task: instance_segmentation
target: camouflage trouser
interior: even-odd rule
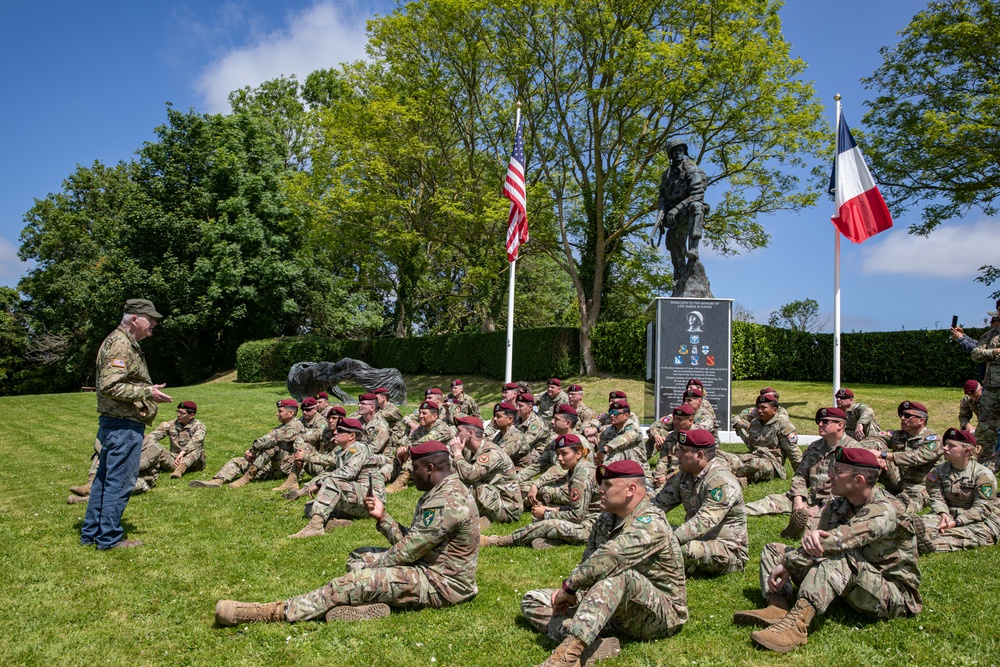
[[[896,496],[905,506],[905,514],[917,514],[931,503],[925,484],[922,482],[901,482],[896,486],[888,484],[884,484],[885,488]]]
[[[279,448],[271,448],[258,454],[252,463],[258,469],[253,480],[264,480],[277,477],[281,475],[286,476],[293,471],[298,472],[294,465],[290,454],[286,451]],[[247,472],[252,464],[241,455],[229,460],[214,477],[220,479],[224,482],[231,482],[237,479]]]
[[[940,519],[938,514],[930,514],[918,517],[914,524],[916,530],[924,530],[927,538],[934,546],[934,552],[949,552],[996,544],[1000,538],[1000,519],[990,516],[984,520],[946,530],[943,534],[937,531]]]
[[[411,566],[377,567],[368,567],[371,554],[360,554],[356,551],[348,555],[348,573],[311,592],[289,599],[286,603],[286,619],[290,622],[320,618],[332,607],[346,605],[355,606],[372,603],[384,603],[393,607],[415,609],[428,607],[439,608],[449,604],[436,591],[420,568]],[[386,549],[373,549],[372,554]]]
[[[770,494],[762,499],[746,504],[746,514],[749,516],[754,516],[776,514],[791,514],[793,507],[792,500],[785,494]]]
[[[516,492],[513,498],[506,498],[496,486],[485,484],[475,486],[472,490],[478,506],[480,516],[484,516],[494,523],[512,523],[518,521],[523,513],[521,491]]]
[[[550,602],[555,589],[539,589],[528,591],[522,598],[521,609],[524,616],[536,630],[545,634],[559,643],[569,634],[588,645],[592,644],[605,627],[612,633],[643,640],[660,639],[671,635],[679,629],[687,619],[686,611],[682,606],[680,614],[671,601],[644,577],[632,569],[599,581],[584,593],[579,591],[578,605],[557,615]]]
[[[564,480],[560,480],[559,485],[539,485],[537,491],[537,497],[541,504],[548,506],[565,506],[570,504],[568,486]],[[528,499],[528,492],[535,481],[527,481],[520,484],[520,489],[523,500],[524,509],[530,509],[531,505]]]
[[[394,456],[391,461],[382,466],[380,470],[386,483],[394,482],[404,471],[412,474],[412,460],[408,458],[404,463],[400,463]]]
[[[841,597],[854,609],[867,615],[882,619],[910,615],[904,597],[897,585],[884,579],[880,572],[861,557],[855,549],[840,555],[821,559],[809,568],[790,568],[791,580],[785,594],[791,598],[791,581],[798,585],[798,597],[805,599],[813,606],[818,614],[823,614],[834,600]],[[769,596],[768,576],[783,560],[786,553],[795,548],[779,543],[768,543],[761,554],[760,571],[761,592],[765,599]]]
[[[749,558],[747,547],[719,540],[693,540],[681,545],[686,570],[688,574],[698,571],[709,574],[724,574],[743,571]]]
[[[568,544],[583,544],[587,541],[592,523],[582,524],[560,519],[548,519],[533,522],[515,531],[511,536],[516,546],[530,546],[532,540],[538,538],[545,538],[564,541]]]
[[[979,458],[981,462],[991,457],[997,449],[998,439],[998,432],[1000,432],[1000,388],[984,388],[980,400],[980,414],[975,433],[977,441],[981,448]]]
[[[363,501],[367,492],[367,482],[347,481],[328,477],[324,478],[314,500],[306,504],[305,511],[306,516],[320,515],[326,520],[333,519],[352,519],[365,518],[369,516]],[[385,501],[384,485],[373,483],[373,492],[381,501]]]
[[[300,477],[304,474],[312,478],[317,478],[324,474],[327,470],[323,465],[313,462],[304,461],[298,469]],[[315,454],[319,452],[310,444],[306,443],[302,450],[307,459],[310,454]]]
[[[778,478],[785,479],[786,473],[783,464],[768,454],[759,451],[750,453],[741,454],[721,453],[735,475],[746,478],[748,483],[765,482]]]

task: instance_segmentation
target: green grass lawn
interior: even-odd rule
[[[535,552],[528,549],[486,549],[480,556],[477,599],[452,609],[394,613],[387,619],[366,623],[328,625],[318,622],[214,628],[213,606],[220,597],[269,602],[309,590],[342,573],[348,551],[359,546],[386,544],[369,520],[320,538],[293,541],[286,537],[303,527],[302,501],[290,504],[270,489],[278,483],[254,483],[242,489],[189,489],[190,479],[206,478],[275,424],[274,402],[286,394],[281,383],[244,385],[217,382],[168,390],[176,400],[196,400],[208,429],[208,470],[175,481],[162,474],[154,491],[131,500],[123,520],[129,537],[145,540],[140,549],[103,552],[77,545],[85,505],[66,505],[69,485],[84,483],[97,422],[93,393],[0,398],[0,448],[6,464],[0,468],[0,555],[6,571],[0,591],[0,665],[512,665],[534,665],[544,660],[553,646],[521,621],[518,602],[525,589],[557,585],[579,559],[582,546]],[[762,545],[778,539],[784,517],[750,518],[751,559],[746,572],[717,579],[697,578],[688,582],[690,621],[676,637],[652,643],[624,642],[622,656],[606,665],[939,665],[987,665],[999,662],[996,548],[922,558],[924,612],[912,619],[872,623],[839,606],[815,623],[807,647],[783,657],[753,649],[747,629],[732,625],[732,611],[760,605],[756,570]],[[895,404],[906,398],[929,404],[932,427],[940,431],[955,422],[961,390],[854,386],[858,399],[875,407],[885,427],[895,427]],[[817,408],[830,403],[830,387],[816,383],[775,383],[801,433],[815,434],[812,417]],[[578,379],[587,389],[587,402],[598,410],[612,387],[640,395],[642,384],[634,380]],[[390,514],[407,524],[419,494],[413,488],[389,498]],[[498,398],[498,381],[466,377],[469,393],[488,405]],[[447,377],[407,377],[412,404],[427,386],[447,387]],[[737,405],[749,405],[761,382],[739,382],[733,387]],[[787,489],[787,481],[749,487],[747,500]],[[487,531],[509,532],[513,526],[498,526]],[[669,517],[676,525],[682,517],[676,509]],[[163,418],[172,417],[171,406],[164,406]]]

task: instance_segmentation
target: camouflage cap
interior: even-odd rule
[[[582,446],[582,442],[579,436],[572,434],[566,434],[558,437],[554,442],[553,448],[557,449],[567,447]]]
[[[428,440],[408,448],[412,459],[416,460],[425,456],[443,452],[448,452],[447,446],[441,442],[436,440]]]
[[[835,407],[825,407],[818,410],[815,415],[815,422],[818,424],[821,419],[834,419],[846,422],[847,417],[844,411]]]
[[[193,413],[197,413],[197,406],[195,402],[191,401],[184,401],[178,404],[178,409],[183,409]]]
[[[969,380],[964,383],[963,390],[965,394],[972,394],[979,390],[980,384],[977,380]]]
[[[987,314],[992,318],[996,318],[1000,317],[1000,300],[997,300],[995,304],[996,310],[992,311],[987,311]]]
[[[691,429],[693,430],[681,431],[678,434],[678,440],[679,444],[690,447],[701,448],[707,448],[716,444],[715,439],[711,432],[703,429]]]
[[[454,417],[455,425],[462,425],[476,427],[480,429],[484,429],[484,424],[481,418],[474,416],[463,416]]]
[[[925,419],[927,419],[929,415],[927,408],[921,403],[910,401],[902,401],[897,408],[897,415],[901,417],[905,413],[907,412],[915,414]]]
[[[942,440],[946,442],[952,440],[966,443],[974,446],[977,445],[977,440],[974,434],[968,431],[957,429],[953,427],[946,430],[942,438]]]
[[[124,314],[131,314],[146,315],[158,320],[164,317],[155,308],[153,304],[150,300],[142,299],[129,299],[126,303],[124,309]]]
[[[844,388],[840,388],[835,394],[835,398],[841,399],[848,398],[854,399],[854,392],[850,389]]]
[[[359,436],[365,430],[362,424],[358,419],[352,418],[343,418],[338,421],[337,428],[337,432],[352,433]]]
[[[696,413],[693,407],[687,404],[681,404],[673,409],[672,414],[676,417],[685,417],[692,416]]]
[[[554,414],[563,414],[575,416],[579,416],[577,410],[572,406],[568,404],[560,404],[554,407]]]
[[[834,451],[834,457],[835,461],[849,465],[876,469],[880,468],[879,462],[878,458],[874,452],[862,447],[853,447],[845,448],[838,445]]]
[[[608,464],[598,466],[596,470],[596,478],[599,485],[604,479],[627,478],[644,478],[645,474],[642,468],[639,464],[631,460],[625,459]]]

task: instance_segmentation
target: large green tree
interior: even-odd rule
[[[864,119],[870,130],[866,150],[890,207],[898,213],[915,206],[922,207],[921,222],[911,226],[910,232],[925,235],[947,220],[960,218],[977,209],[988,215],[996,215],[1000,184],[1000,4],[994,0],[950,0],[931,3],[912,18],[895,46],[881,48],[882,64],[864,84],[876,94]],[[1000,274],[995,267],[985,266],[980,280],[991,284]]]

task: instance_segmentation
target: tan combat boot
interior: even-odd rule
[[[280,622],[285,620],[285,601],[280,601],[269,603],[247,603],[230,600],[219,600],[215,609],[216,623],[223,626],[234,626],[242,623],[265,622]]]
[[[174,470],[170,475],[170,478],[177,479],[181,478],[184,473],[187,469],[188,465],[182,462],[176,466]]]
[[[734,621],[735,625],[762,627],[768,627],[783,619],[788,612],[789,606],[788,602],[784,595],[772,593],[768,597],[768,606],[763,609],[739,611],[734,613]]]
[[[934,553],[936,549],[930,528],[922,521],[921,517],[916,516],[912,516],[911,520],[914,530],[919,555],[924,555]]]
[[[390,615],[390,609],[387,604],[379,603],[355,606],[342,605],[334,607],[327,612],[325,619],[328,622],[341,621],[356,621],[373,620],[386,617]]]
[[[258,468],[252,465],[243,476],[228,485],[232,488],[239,488],[249,483],[258,472]]]
[[[84,497],[89,496],[93,482],[96,475],[88,475],[88,481],[85,485],[79,486],[72,486],[69,490],[75,495]]]
[[[68,504],[72,505],[84,503],[89,503],[89,496],[69,495],[67,501]]]
[[[195,480],[190,482],[189,485],[192,488],[214,488],[223,486],[224,482],[221,478],[212,478],[208,480]]]
[[[330,530],[336,528],[340,528],[349,527],[353,524],[353,520],[334,518],[330,518],[332,519],[327,520],[324,526],[324,530]]]
[[[583,641],[569,634],[553,652],[546,661],[536,667],[581,667],[581,656],[587,648]]]
[[[479,526],[481,531],[488,527],[491,523],[490,519],[484,516],[480,516],[479,521]]]
[[[815,610],[807,600],[799,598],[794,606],[783,619],[765,629],[757,631],[751,634],[751,639],[760,646],[781,653],[785,653],[795,649],[807,643],[808,631],[809,626],[815,615]]]
[[[536,538],[532,540],[531,545],[532,549],[539,550],[551,548],[565,545],[566,543],[559,540],[555,540],[547,538]]]
[[[494,546],[507,547],[514,546],[513,535],[505,535],[501,536],[495,535],[490,536],[480,535],[480,547],[490,547]]]
[[[810,514],[808,509],[801,509],[792,511],[788,525],[780,534],[780,536],[787,539],[800,539],[803,535],[809,523]]]
[[[388,485],[385,490],[387,494],[392,494],[401,491],[406,488],[411,476],[410,471],[403,471],[394,482]]]
[[[318,514],[313,514],[308,525],[296,533],[288,537],[295,539],[298,538],[306,538],[310,537],[321,536],[325,534],[324,524],[325,522],[324,518]]]
[[[297,491],[299,488],[297,472],[291,472],[283,484],[273,489],[275,491],[288,491],[293,490]]]

